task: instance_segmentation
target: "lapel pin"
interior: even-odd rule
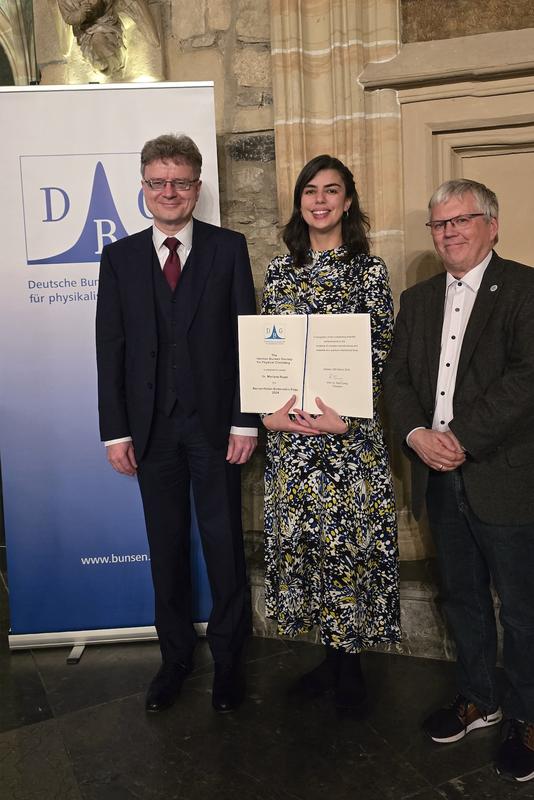
[[[494,284],[490,287],[490,291],[493,292],[497,291],[498,287],[496,284]]]

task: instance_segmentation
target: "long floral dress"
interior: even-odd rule
[[[265,499],[266,615],[277,620],[279,633],[294,636],[319,625],[322,643],[350,652],[400,639],[397,537],[395,503],[386,447],[376,406],[383,363],[388,354],[392,338],[393,310],[386,266],[378,257],[361,255],[349,260],[345,247],[311,254],[309,266],[297,268],[288,254],[274,258],[267,268],[262,307],[262,314],[370,313],[375,410],[373,419],[345,418],[350,426],[346,434],[311,436],[269,431],[266,456]]]

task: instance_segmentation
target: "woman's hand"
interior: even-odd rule
[[[289,417],[289,413],[293,406],[296,400],[296,396],[292,395],[288,402],[277,411],[263,417],[263,423],[266,428],[271,431],[278,431],[302,434],[316,436],[319,432],[308,424],[300,415],[294,421]]]
[[[299,409],[295,409],[294,412],[301,423],[307,425],[318,433],[342,434],[347,432],[348,426],[346,422],[339,416],[335,410],[325,405],[319,397],[315,397],[316,404],[321,411],[323,415],[313,418],[309,413]]]

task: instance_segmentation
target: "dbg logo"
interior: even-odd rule
[[[88,263],[98,262],[104,245],[117,240],[145,226],[152,218],[145,208],[140,182],[137,154],[107,156],[107,171],[103,159],[89,156],[21,157],[21,170],[28,265]],[[113,175],[115,192],[111,190],[107,172]],[[57,178],[58,172],[62,180],[46,180],[53,175]]]

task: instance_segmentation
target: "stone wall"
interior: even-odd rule
[[[403,43],[448,39],[462,36],[522,29],[534,27],[534,5],[531,0],[446,0],[400,0],[401,12],[401,35]]]

